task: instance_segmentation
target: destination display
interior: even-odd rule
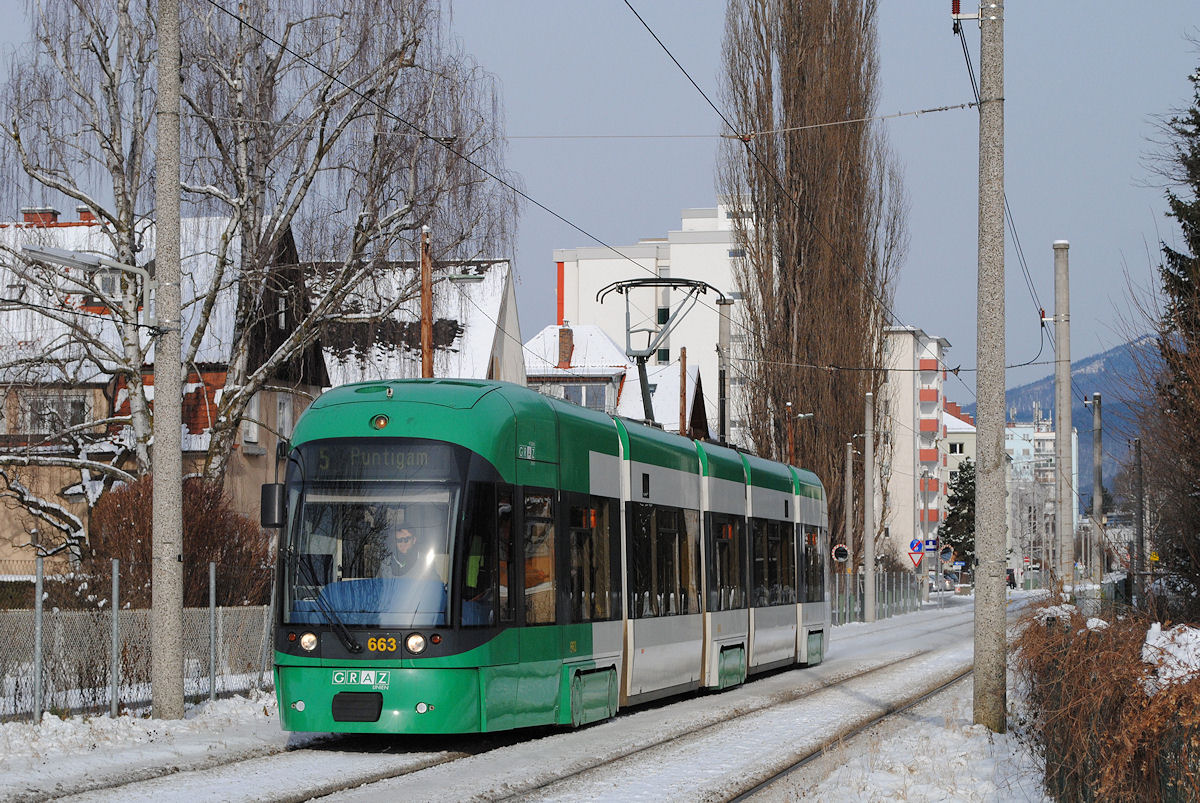
[[[298,447],[304,472],[310,480],[341,480],[456,479],[461,476],[460,457],[461,447],[440,442],[411,439],[364,439],[360,441],[311,442]]]

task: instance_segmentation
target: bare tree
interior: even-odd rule
[[[759,451],[782,457],[787,435],[786,402],[795,410],[815,412],[819,423],[797,439],[797,461],[817,471],[827,487],[832,521],[842,519],[842,445],[862,430],[865,392],[878,392],[883,380],[883,329],[888,320],[893,279],[906,247],[906,202],[899,176],[881,131],[874,124],[819,125],[871,117],[876,106],[876,2],[843,3],[832,0],[730,0],[726,21],[724,94],[735,128],[718,169],[718,183],[727,199],[745,255],[736,266],[745,339],[740,371],[744,383],[740,401],[751,437]],[[877,452],[886,464],[888,444],[877,424]],[[887,413],[877,404],[877,420]]]
[[[507,250],[515,212],[514,199],[486,174],[503,174],[502,123],[494,81],[453,43],[434,0],[351,0],[334,8],[319,2],[212,4],[194,0],[184,8],[185,211],[184,296],[184,375],[218,363],[227,377],[212,422],[204,471],[211,478],[222,479],[242,419],[256,392],[319,384],[323,371],[312,355],[324,328],[342,321],[378,321],[394,313],[416,290],[391,267],[416,256],[421,227],[432,226],[441,259]],[[70,198],[94,215],[98,224],[72,233],[71,247],[109,255],[122,264],[153,269],[154,24],[150,0],[98,4],[82,0],[33,0],[34,46],[14,67],[5,92],[9,123],[6,189],[38,206]],[[139,319],[140,289],[128,273],[107,282],[23,258],[19,245],[32,239],[63,246],[62,229],[9,229],[0,239],[9,283],[25,294],[5,294],[4,309],[23,323],[0,359],[0,378],[21,397],[35,381],[69,389],[85,383],[107,396],[79,426],[61,426],[0,451],[0,468],[10,467],[8,496],[30,511],[54,506],[20,479],[35,464],[101,474],[108,484],[150,471],[151,406],[143,380],[153,369],[153,333]],[[105,443],[84,455],[71,433]]]
[[[383,277],[397,261],[416,258],[421,227],[435,228],[440,255],[470,255],[471,249],[505,247],[512,203],[478,167],[501,172],[502,140],[492,80],[448,42],[436,4],[422,0],[364,0],[330,11],[327,3],[310,0],[282,6],[265,2],[242,3],[238,19],[210,6],[193,16],[184,57],[192,72],[184,98],[196,149],[185,189],[204,207],[219,209],[229,220],[215,257],[222,279],[209,285],[186,356],[193,361],[204,340],[205,323],[225,280],[237,283],[236,311],[228,340],[228,369],[204,472],[211,478],[222,477],[240,421],[254,393],[269,386],[282,367],[316,341],[324,327],[338,320],[387,317],[416,292],[408,283]],[[268,343],[260,355],[251,354],[257,327],[278,315],[280,304],[302,310],[286,337]],[[307,287],[288,287],[276,271],[289,260],[287,244],[294,231],[296,245],[316,268]],[[292,372],[292,382],[312,384],[313,378]]]

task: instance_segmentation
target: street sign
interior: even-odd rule
[[[918,551],[916,552],[910,552],[909,555],[912,561],[915,568],[919,567],[922,559],[922,553]]]
[[[929,539],[924,542],[924,549],[930,551],[936,551],[938,546],[938,541],[935,539]]]
[[[923,546],[922,541],[918,538],[914,538],[910,543],[910,553],[921,553],[923,550]]]
[[[832,549],[832,557],[836,562],[843,563],[849,559],[850,555],[847,545],[839,544]]]
[[[953,564],[953,568],[961,570],[965,567],[965,561],[955,561]]]

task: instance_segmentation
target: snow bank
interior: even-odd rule
[[[1142,650],[1142,661],[1153,666],[1153,677],[1147,679],[1144,685],[1148,695],[1175,683],[1185,683],[1200,675],[1200,629],[1178,625],[1164,632],[1158,622],[1152,624],[1146,635]]]

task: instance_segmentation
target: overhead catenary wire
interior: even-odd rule
[[[748,153],[801,215],[821,240],[825,243],[851,276],[861,284],[893,321],[902,326],[907,326],[869,281],[857,271],[837,246],[816,223],[809,213],[783,184],[773,166],[768,166],[752,147],[753,137],[746,132],[740,132],[723,111],[716,105],[634,7],[630,0],[624,0],[626,5],[659,46],[729,129],[737,139],[741,140]],[[971,396],[975,398],[975,393],[956,373],[955,376]],[[948,366],[939,358],[939,362],[948,370]]]

